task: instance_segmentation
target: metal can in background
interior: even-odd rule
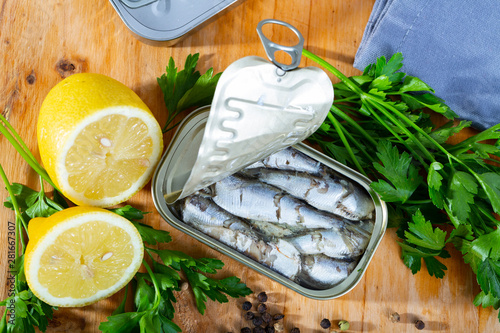
[[[209,20],[215,17],[224,10],[242,0],[176,0],[109,0],[126,26],[137,36],[151,41],[162,42],[167,45],[173,45],[190,32],[200,27]]]

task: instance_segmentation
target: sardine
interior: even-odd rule
[[[358,187],[354,185],[353,191],[350,193],[339,202],[336,208],[338,214],[347,218],[351,220],[357,220],[372,219],[375,208],[373,201],[365,190]]]
[[[299,271],[301,263],[301,259],[300,254],[294,246],[285,240],[278,239],[266,243],[255,233],[250,225],[244,220],[234,216],[220,208],[208,198],[197,196],[191,196],[183,200],[180,210],[181,215],[184,222],[205,234],[242,253],[287,277],[293,279]]]
[[[338,260],[322,255],[316,255],[312,256],[304,256],[300,272],[297,276],[296,282],[314,289],[326,289],[331,288],[345,280],[354,269],[357,263],[343,260]]]
[[[290,279],[294,279],[300,270],[301,264],[301,259],[300,254],[295,247],[285,240],[277,240],[274,242],[265,242],[252,234],[238,230],[230,229],[222,227],[217,227],[205,225],[192,225],[197,229],[207,235],[236,250]]]
[[[345,230],[341,233],[331,230],[318,230],[302,235],[285,239],[297,248],[298,251],[305,255],[310,255],[323,254],[330,257],[337,258],[353,258],[362,254],[366,248],[369,238],[355,232],[349,232]]]
[[[284,224],[296,228],[306,228],[310,229],[319,228],[325,229],[334,228],[341,229],[345,226],[345,221],[331,214],[317,210],[304,202],[290,195],[275,187],[262,183],[257,180],[244,178],[238,175],[232,175],[214,184],[212,193],[214,202],[221,207],[232,214],[242,218]]]
[[[245,221],[229,213],[215,204],[211,198],[197,195],[191,195],[182,200],[179,205],[179,210],[184,221],[194,224],[198,224],[221,227],[241,228],[245,228],[246,224]],[[249,232],[251,228],[247,226]]]
[[[246,169],[241,172],[249,176],[256,177],[262,182],[279,188],[296,197],[305,201],[315,208],[322,210],[353,220],[360,220],[372,217],[372,213],[374,209],[373,201],[365,191],[345,180],[334,176],[333,174],[322,176],[316,176],[304,172],[282,171],[274,169],[259,168],[257,169]]]
[[[291,147],[288,147],[277,152],[260,161],[254,163],[248,166],[247,169],[264,167],[285,170],[308,172],[314,174],[323,174],[325,170],[324,166],[319,162],[307,156],[301,152]]]

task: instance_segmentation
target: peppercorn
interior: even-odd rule
[[[291,329],[290,333],[300,333],[300,329],[296,327],[295,327]]]
[[[249,327],[245,327],[243,328],[242,328],[240,332],[243,333],[251,333],[251,329]]]
[[[415,323],[415,327],[419,330],[423,330],[425,327],[425,323],[421,320],[416,320]]]
[[[250,302],[246,301],[242,304],[242,309],[246,311],[250,310],[252,308],[252,304]]]
[[[253,333],[265,333],[265,332],[264,328],[263,328],[259,326],[257,328],[256,326],[253,330]]]
[[[350,326],[349,322],[345,320],[342,320],[338,322],[338,326],[341,331],[348,330]]]
[[[331,327],[331,323],[328,319],[325,318],[321,321],[320,326],[325,329],[326,329],[330,327]]]
[[[245,319],[250,320],[252,320],[255,316],[253,312],[249,311],[245,313]]]
[[[262,317],[258,316],[256,316],[252,321],[253,325],[255,326],[259,326],[263,324],[263,322]]]
[[[257,309],[259,313],[265,313],[267,310],[267,305],[265,303],[261,303],[259,304]]]
[[[275,328],[272,326],[268,325],[267,327],[266,325],[265,332],[266,333],[275,333]]]
[[[262,292],[258,294],[257,298],[259,301],[260,302],[266,302],[268,298],[266,292]]]
[[[283,332],[284,328],[283,323],[281,322],[275,322],[273,326],[276,332]]]
[[[267,312],[266,312],[262,314],[262,318],[265,323],[268,323],[272,321],[272,316]]]
[[[395,312],[391,314],[390,318],[391,322],[395,323],[400,321],[400,315],[396,312]]]
[[[284,315],[280,313],[277,314],[276,313],[273,317],[273,320],[280,320],[284,318]]]

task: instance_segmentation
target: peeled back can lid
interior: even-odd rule
[[[333,85],[325,72],[316,67],[296,68],[285,67],[270,57],[273,62],[254,56],[249,56],[238,60],[230,65],[223,73],[218,82],[201,143],[198,149],[198,154],[187,181],[177,182],[180,188],[173,188],[171,193],[165,195],[166,202],[170,204],[224,178],[273,153],[302,141],[318,129],[326,117],[333,102]],[[295,28],[291,27],[298,34],[300,51],[289,47],[283,50],[291,55],[293,63],[299,64],[293,58],[301,55],[303,38]],[[268,23],[276,23],[289,26],[281,21],[269,20]],[[273,49],[280,48],[278,44],[273,43]],[[269,46],[263,38],[264,47]]]

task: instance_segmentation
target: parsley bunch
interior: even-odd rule
[[[377,58],[377,62],[366,67],[362,75],[347,77],[330,64],[305,49],[303,55],[321,65],[335,75],[341,81],[335,85],[335,100],[325,121],[320,128],[310,139],[320,145],[323,151],[339,161],[354,168],[375,181],[370,185],[389,206],[389,226],[398,227],[403,262],[415,273],[421,270],[423,260],[429,274],[439,278],[444,276],[446,267],[439,259],[451,256],[444,247],[450,242],[463,253],[463,260],[469,264],[476,275],[481,291],[474,301],[474,305],[500,307],[500,221],[496,214],[500,214],[500,163],[495,157],[500,157],[500,123],[455,145],[448,144],[447,140],[454,134],[469,126],[470,122],[456,120],[457,116],[443,101],[434,95],[433,89],[420,79],[401,73],[403,56],[398,52],[388,60],[384,57]],[[446,124],[438,128],[431,122],[428,110],[439,113],[449,120]]]

